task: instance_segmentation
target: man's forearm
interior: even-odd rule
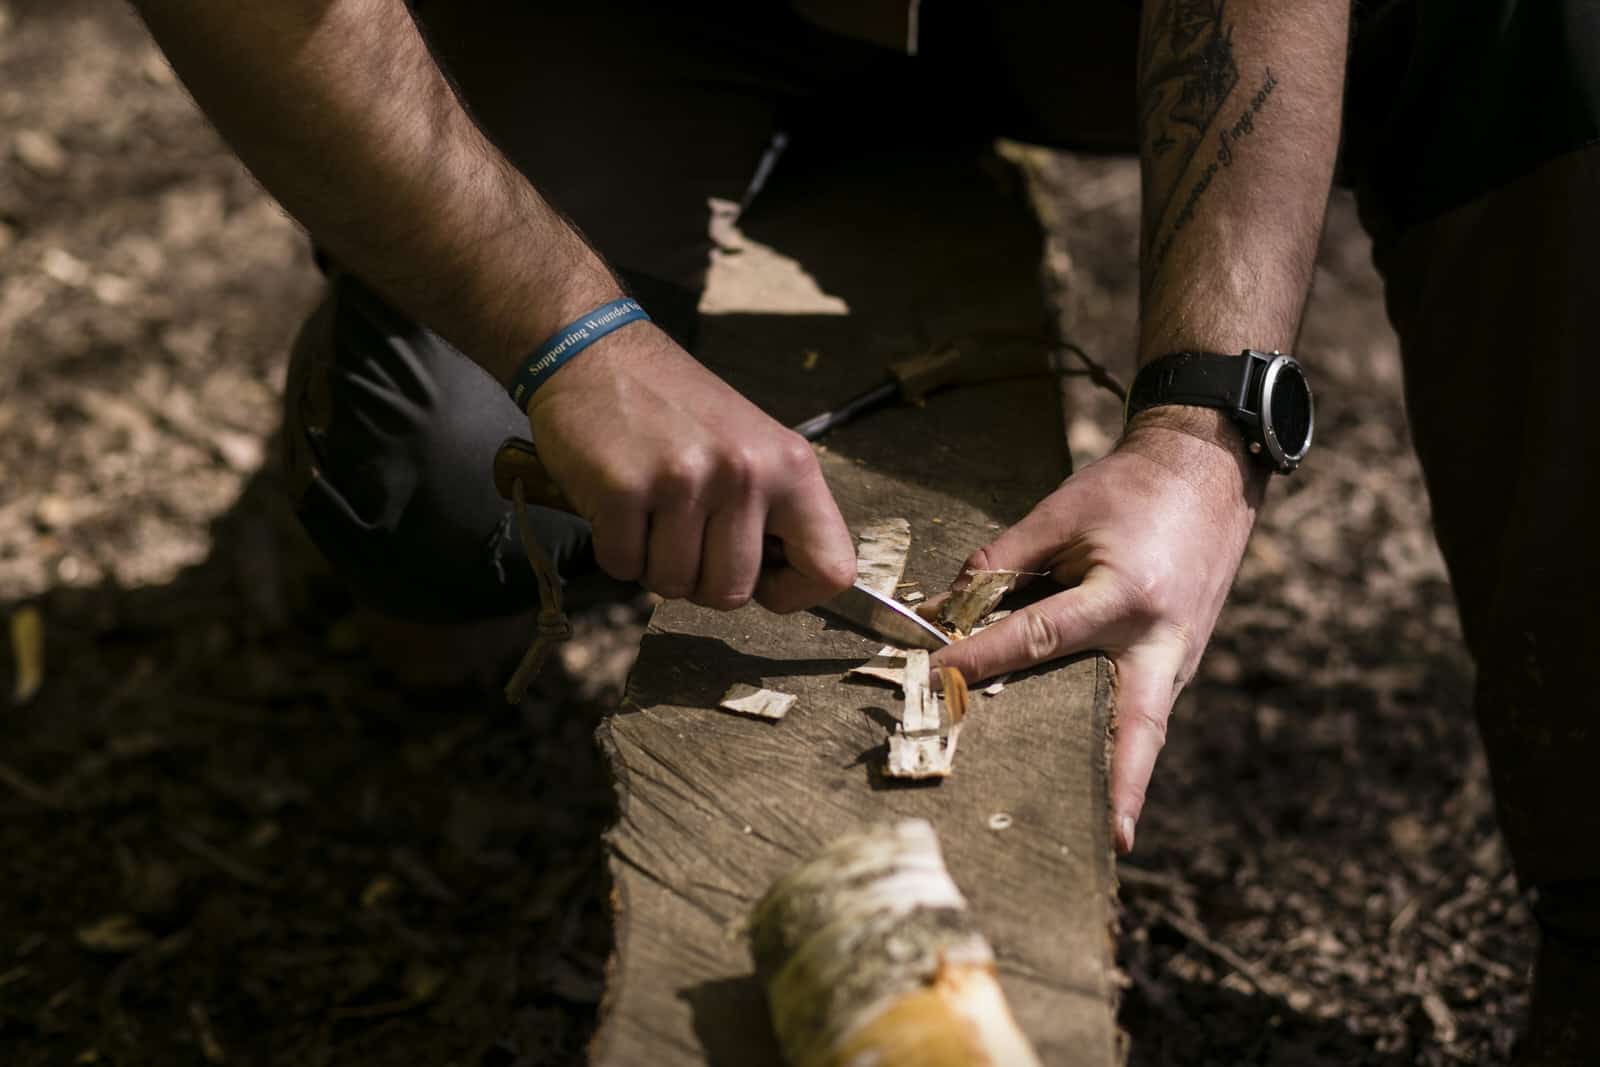
[[[510,377],[518,360],[562,325],[618,293],[615,281],[597,256],[475,126],[448,85],[401,0],[304,0],[289,3],[219,4],[196,0],[135,0],[135,5],[199,104],[265,187],[342,263],[406,311],[443,334],[503,381]]]
[[[1143,187],[1141,361],[1182,348],[1236,353],[1246,348],[1291,350],[1296,337],[1324,216],[1336,152],[1348,30],[1349,0],[1310,0],[1290,5],[1267,0],[1153,0],[1145,4],[1139,70]]]

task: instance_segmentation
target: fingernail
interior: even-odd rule
[[[1124,854],[1131,853],[1135,839],[1135,822],[1131,816],[1124,814],[1117,817],[1117,849]]]

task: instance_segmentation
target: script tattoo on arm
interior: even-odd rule
[[[1182,181],[1218,115],[1236,87],[1240,77],[1233,50],[1232,23],[1227,20],[1227,0],[1157,0],[1147,13],[1139,59],[1140,125],[1143,159],[1144,251],[1147,283],[1158,265],[1162,246],[1156,242]]]

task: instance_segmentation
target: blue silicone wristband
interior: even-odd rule
[[[559,368],[594,342],[619,328],[639,320],[649,321],[650,317],[636,299],[624,298],[603,305],[561,329],[530,356],[519,368],[508,387],[509,394],[520,408],[525,408],[534,393],[548,381]]]

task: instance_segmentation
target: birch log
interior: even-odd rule
[[[993,954],[944,865],[934,830],[925,820],[908,820],[846,835],[777,882],[757,904],[751,918],[752,950],[767,993],[775,1031],[790,1067],[1038,1067],[1039,1061],[1013,1018],[996,980]]]

